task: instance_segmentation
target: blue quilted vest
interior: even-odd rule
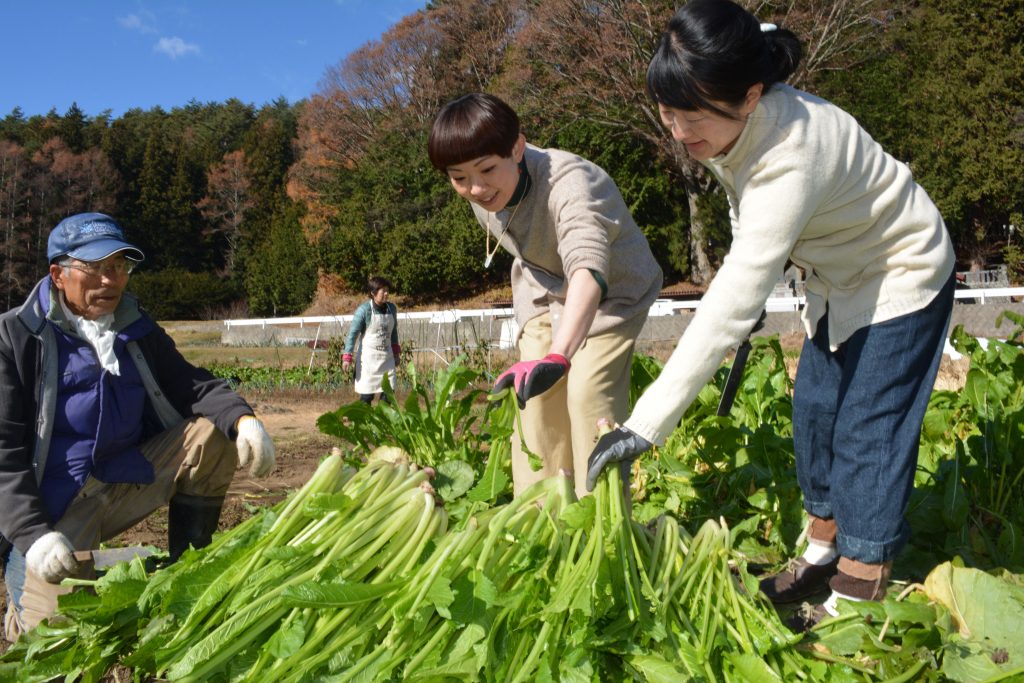
[[[85,341],[54,326],[58,348],[59,382],[53,432],[40,488],[43,500],[52,520],[58,521],[90,475],[105,483],[151,484],[155,478],[153,467],[138,448],[142,438],[146,392],[137,368],[125,349],[126,343],[147,333],[152,324],[143,318],[118,333],[114,347],[119,363],[120,375],[113,375],[99,364],[94,349]]]

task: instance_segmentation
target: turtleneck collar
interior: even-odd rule
[[[516,187],[506,206],[506,208],[515,206],[525,197],[532,185],[532,181],[527,167],[524,154],[524,158],[520,161],[518,165],[520,172],[519,179]]]

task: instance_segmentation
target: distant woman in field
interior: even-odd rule
[[[913,483],[921,425],[937,371],[953,301],[954,252],[941,215],[905,165],[886,153],[847,113],[828,102],[783,84],[800,62],[801,48],[795,34],[759,20],[729,0],[690,0],[675,14],[658,44],[647,73],[647,89],[672,135],[722,183],[730,202],[732,247],[660,377],[648,388],[623,426],[600,440],[590,459],[589,484],[607,463],[630,460],[666,438],[727,353],[750,332],[788,259],[806,271],[805,340],[798,365],[793,408],[793,426],[797,473],[809,522],[809,545],[789,569],[762,581],[762,589],[774,602],[797,602],[831,586],[831,595],[817,614],[834,613],[837,599],[878,600],[884,596],[893,561],[910,534],[904,517]]]
[[[400,360],[401,347],[398,341],[397,320],[397,307],[387,300],[393,285],[383,277],[373,276],[368,281],[369,300],[360,305],[355,312],[351,327],[347,337],[342,358],[343,371],[355,367],[355,391],[363,402],[370,404],[382,391],[383,376],[388,376],[390,385],[395,386],[396,368]]]
[[[611,176],[592,162],[564,151],[527,145],[517,114],[507,103],[492,95],[472,92],[446,104],[435,119],[427,146],[432,166],[445,173],[458,195],[469,201],[486,237],[485,268],[500,245],[514,256],[511,278],[520,359],[497,378],[494,390],[513,389],[522,409],[522,434],[517,429],[513,441],[512,468],[516,494],[539,479],[571,475],[577,492],[584,495],[587,457],[596,441],[598,418],[622,419],[628,414],[629,380],[633,349],[662,282],[662,273]],[[530,467],[528,450],[544,460],[540,470]]]

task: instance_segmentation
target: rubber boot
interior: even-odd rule
[[[201,548],[209,545],[217,528],[223,503],[224,497],[208,497],[177,493],[171,498],[168,508],[168,549],[171,562],[177,561],[183,552],[190,547]]]

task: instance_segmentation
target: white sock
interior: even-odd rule
[[[863,601],[862,599],[839,593],[833,590],[830,596],[823,604],[824,609],[832,616],[838,616],[837,601],[840,599],[848,600],[852,602],[858,602]]]
[[[804,560],[813,565],[824,565],[834,560],[838,555],[835,543],[824,543],[813,539],[809,539],[808,544],[802,556]]]

